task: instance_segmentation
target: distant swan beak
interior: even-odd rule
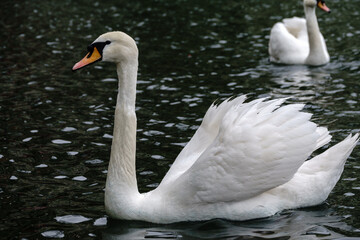
[[[328,13],[329,13],[332,11],[326,6],[324,1],[318,1],[318,2],[317,6],[324,11]]]

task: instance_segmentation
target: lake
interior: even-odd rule
[[[0,47],[1,73],[0,88],[0,235],[2,239],[243,239],[353,239],[360,237],[360,147],[356,148],[348,160],[342,177],[324,204],[310,208],[284,211],[268,218],[243,222],[233,222],[219,219],[203,222],[160,225],[141,222],[111,220],[106,216],[103,198],[112,137],[113,119],[117,90],[117,78],[114,64],[100,63],[73,73],[71,67],[86,54],[86,47],[102,33],[114,30],[125,31],[137,41],[140,54],[136,112],[138,120],[137,143],[137,175],[140,192],[155,189],[180,151],[197,129],[208,107],[215,101],[246,94],[250,100],[262,97],[290,97],[287,103],[299,102],[306,104],[305,111],[312,113],[315,123],[328,127],[333,136],[332,142],[321,149],[325,150],[350,134],[360,132],[360,40],[360,0],[330,0],[326,2],[333,13],[317,12],[320,28],[326,40],[331,59],[329,64],[318,67],[276,65],[268,62],[268,41],[271,27],[283,18],[304,15],[301,1],[187,1],[183,0],[115,1],[38,1],[15,1],[3,0],[0,19],[2,29]]]

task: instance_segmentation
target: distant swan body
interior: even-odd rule
[[[324,38],[320,32],[315,12],[316,6],[327,12],[331,12],[329,8],[327,8],[323,0],[304,0],[304,8],[306,20],[303,18],[294,17],[285,19],[281,22],[276,23],[273,27],[270,34],[269,49],[270,61],[277,63],[290,64],[303,64],[316,66],[325,64],[329,62],[329,56]]]
[[[168,223],[180,221],[197,221],[218,218],[233,220],[245,220],[270,216],[282,210],[310,206],[322,203],[326,199],[340,177],[346,160],[358,141],[358,134],[351,136],[319,155],[307,161],[312,152],[330,141],[331,137],[326,128],[320,127],[310,121],[311,114],[302,112],[303,104],[293,104],[281,106],[285,99],[272,100],[260,99],[245,103],[245,95],[226,101],[217,106],[213,104],[208,110],[200,126],[190,141],[181,152],[158,187],[149,193],[140,194],[137,185],[135,165],[136,136],[137,122],[135,112],[135,104],[138,63],[138,51],[135,41],[123,32],[109,32],[98,37],[88,48],[89,52],[84,59],[74,65],[73,70],[77,70],[91,63],[102,60],[116,63],[119,82],[119,86],[115,114],[113,139],[106,183],[105,200],[105,207],[109,216],[117,219],[138,220],[159,223]]]

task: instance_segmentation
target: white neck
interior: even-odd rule
[[[116,106],[119,107],[126,107],[135,112],[136,89],[138,63],[137,61],[133,61],[135,62],[119,63],[117,64],[118,84],[119,82],[118,89],[118,94]]]
[[[117,212],[126,217],[132,215],[127,211],[131,211],[130,206],[139,194],[137,186],[135,162],[136,148],[136,126],[137,128],[135,109],[136,87],[138,62],[136,61],[117,64],[117,70],[119,81],[119,87],[116,106],[113,137],[110,160],[107,176],[105,196],[105,205],[108,213]]]
[[[306,60],[306,63],[309,64],[314,65],[318,65],[323,64],[327,62],[329,57],[327,51],[325,43],[321,34],[320,31],[315,11],[315,7],[306,7],[305,5],[305,12],[307,29],[309,42],[309,54]]]

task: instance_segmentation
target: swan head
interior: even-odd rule
[[[306,7],[315,8],[316,6],[318,7],[322,10],[329,13],[332,11],[326,6],[325,1],[326,0],[304,0],[304,6]]]
[[[120,63],[135,61],[137,61],[138,57],[138,50],[135,41],[128,35],[122,32],[118,31],[110,32],[101,35],[91,44],[87,48],[88,52],[85,57],[73,66],[72,70],[74,71],[82,68],[96,62],[101,61]]]

